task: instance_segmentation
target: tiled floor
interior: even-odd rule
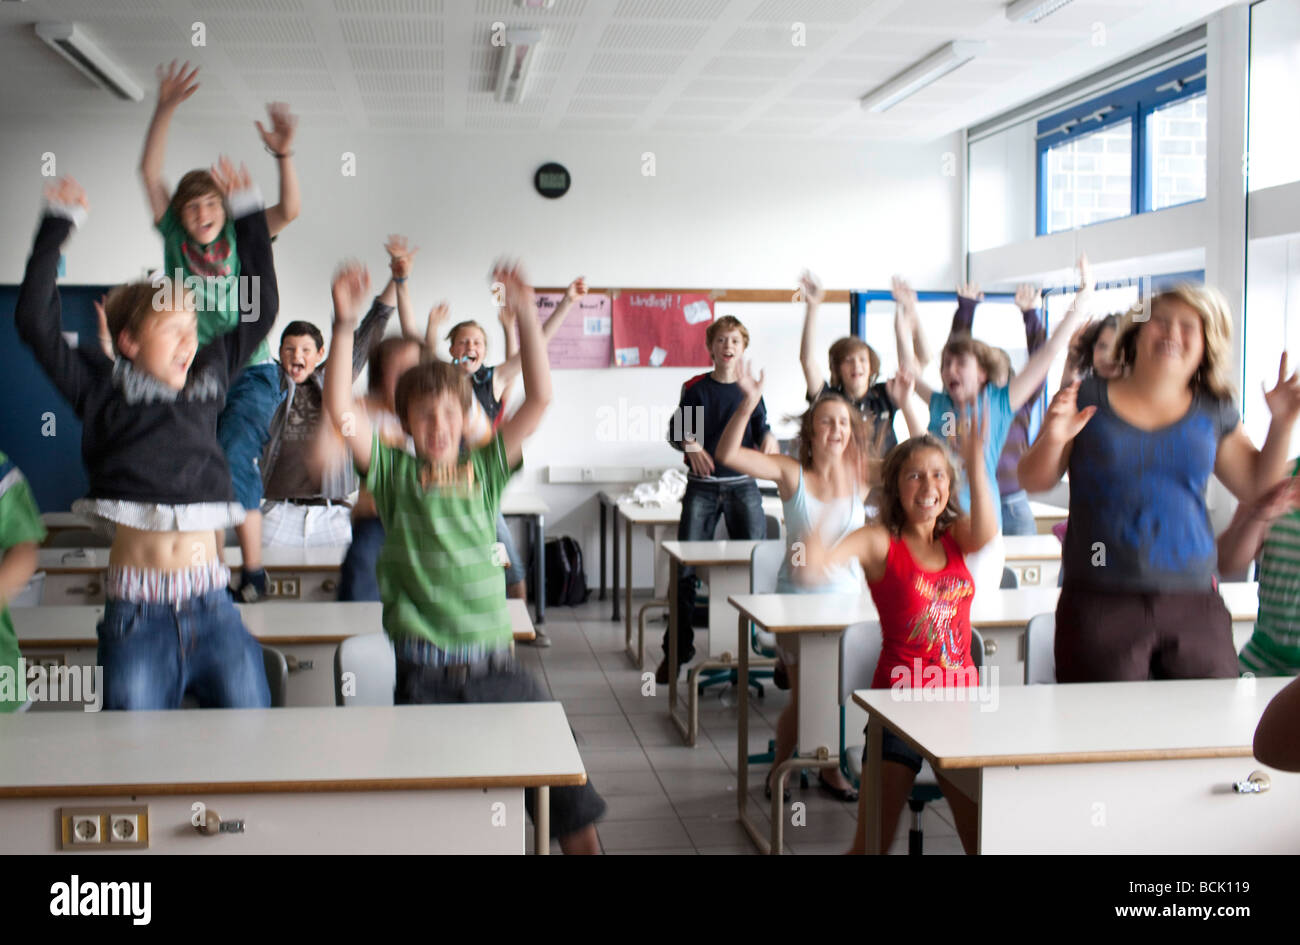
[[[752,854],[757,852],[736,819],[736,695],[733,689],[708,689],[701,704],[701,736],[695,748],[685,746],[667,715],[667,687],[658,687],[655,696],[643,695],[643,677],[623,652],[623,623],[610,620],[610,601],[596,601],[594,593],[589,603],[573,608],[547,607],[545,629],[554,644],[547,650],[521,645],[516,654],[548,686],[553,697],[563,703],[590,779],[608,804],[608,812],[597,828],[605,853],[693,853]],[[785,829],[786,850],[793,853],[843,853],[853,841],[858,805],[837,802],[816,788],[815,775],[809,789],[792,786],[792,800],[805,803],[804,824]],[[764,750],[789,695],[767,683],[763,699],[750,699],[751,751]],[[922,818],[926,854],[961,853],[947,804],[943,800],[928,806]],[[755,766],[750,777],[753,817],[757,823],[769,823],[761,782],[767,768]],[[646,670],[652,672],[659,659],[663,622],[648,625]],[[906,853],[909,814],[906,810],[891,852]]]

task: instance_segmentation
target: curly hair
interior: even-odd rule
[[[1205,393],[1222,400],[1236,401],[1236,390],[1231,378],[1230,350],[1232,333],[1232,323],[1228,301],[1217,289],[1206,286],[1183,283],[1152,296],[1149,311],[1154,312],[1158,306],[1173,303],[1182,303],[1193,309],[1200,317],[1203,329],[1203,353],[1201,363],[1189,384],[1195,393]],[[1115,359],[1122,369],[1131,369],[1135,366],[1138,337],[1149,319],[1142,317],[1143,307],[1136,303],[1120,318],[1115,345]]]
[[[1090,324],[1080,337],[1076,345],[1072,346],[1069,353],[1069,359],[1077,366],[1077,370],[1085,374],[1095,373],[1094,352],[1098,339],[1108,329],[1117,330],[1123,313],[1112,313],[1097,321]]]

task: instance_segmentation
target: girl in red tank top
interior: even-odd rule
[[[861,564],[881,621],[882,651],[873,681],[873,688],[925,688],[979,684],[970,654],[970,606],[975,588],[963,556],[980,549],[997,534],[996,498],[981,456],[988,433],[988,406],[984,403],[976,413],[953,419],[962,434],[951,439],[969,471],[972,508],[967,516],[958,504],[954,469],[944,442],[930,434],[914,437],[891,450],[882,467],[880,521],[868,524],[829,549],[819,543],[816,528],[806,539],[804,579],[814,581],[824,568],[857,556]],[[882,753],[882,838],[886,853],[921,762],[919,756],[888,730],[882,746],[867,746]],[[977,848],[977,810],[975,804],[938,774],[938,783],[948,799],[964,849],[969,853]],[[853,852],[864,852],[868,790],[863,790]]]

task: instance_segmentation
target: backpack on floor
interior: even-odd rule
[[[581,548],[576,540],[567,536],[548,539],[545,544],[546,594],[546,606],[571,606],[583,603],[587,600],[588,592]]]

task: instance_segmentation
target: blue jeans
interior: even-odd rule
[[[381,601],[377,577],[377,563],[385,538],[385,530],[379,517],[355,518],[352,523],[352,540],[341,566],[338,596],[339,601]]]
[[[203,708],[265,708],[271,705],[261,646],[246,630],[226,588],[220,588],[177,604],[143,603],[109,600],[97,628],[98,642],[97,660],[104,670],[104,709],[178,709],[186,692],[193,693]]]
[[[1001,497],[1002,527],[1002,535],[1037,535],[1037,526],[1031,509],[1026,491],[1022,490]]]
[[[499,511],[496,521],[496,529],[497,541],[503,545],[505,554],[509,564],[507,568],[505,577],[507,588],[525,580],[525,573],[524,564],[515,545],[512,535],[503,515]],[[542,549],[534,549],[534,553],[542,553]],[[539,593],[544,593],[544,589],[539,589]]]
[[[226,403],[218,419],[218,438],[229,465],[236,498],[245,509],[251,511],[260,509],[263,493],[260,465],[262,453],[269,438],[269,427],[282,395],[279,389],[278,367],[273,363],[249,366],[237,376],[227,395]]]
[[[683,508],[677,535],[678,540],[694,541],[712,540],[720,517],[725,520],[728,538],[735,540],[762,540],[766,535],[766,522],[757,485],[754,480],[746,479],[732,484],[689,479],[682,501]],[[695,600],[695,568],[687,567],[681,569],[676,591],[678,603],[678,659],[684,664],[694,657],[692,614]],[[664,633],[663,644],[665,655],[669,647],[670,626]],[[711,628],[715,633],[726,628]]]

